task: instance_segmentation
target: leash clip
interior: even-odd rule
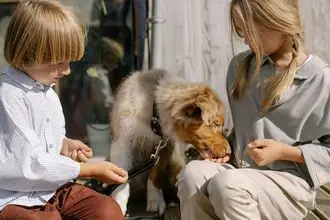
[[[169,137],[164,138],[166,139],[161,139],[156,147],[155,147],[156,149],[154,154],[151,154],[150,159],[154,159],[156,160],[155,165],[158,163],[159,159],[159,154],[162,149],[166,147],[167,143],[168,143]]]

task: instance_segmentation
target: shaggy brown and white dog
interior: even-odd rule
[[[185,163],[182,152],[177,146],[180,142],[193,145],[204,158],[218,158],[230,153],[230,148],[222,131],[224,122],[224,108],[215,91],[205,84],[192,83],[182,79],[163,70],[153,70],[145,72],[136,72],[122,83],[116,95],[114,105],[111,114],[111,128],[113,141],[110,150],[110,161],[129,171],[140,162],[147,160],[154,151],[161,138],[152,131],[150,124],[153,114],[153,103],[155,103],[163,134],[170,138],[167,146],[161,151],[159,163],[151,169],[147,177],[143,175],[137,177],[130,181],[131,187],[127,184],[123,184],[114,191],[112,195],[121,207],[122,211],[126,213],[130,189],[142,188],[147,185],[147,211],[158,211],[162,213],[165,207],[162,191],[167,184],[174,186],[178,174]]]

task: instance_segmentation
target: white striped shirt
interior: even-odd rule
[[[6,67],[1,71],[0,80],[0,210],[5,206],[9,204],[14,204],[26,206],[42,205],[53,196],[57,188],[77,177],[80,171],[80,164],[60,154],[63,139],[65,136],[65,121],[60,101],[55,91],[49,86],[44,85],[34,80],[27,75],[10,67]]]

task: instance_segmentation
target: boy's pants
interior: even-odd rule
[[[308,211],[314,207],[316,190],[312,190],[306,181],[290,173],[265,170],[249,169],[245,168],[237,169],[228,164],[219,164],[204,160],[206,161],[193,161],[187,164],[178,176],[178,196],[180,200],[182,220],[211,220],[209,219],[233,220],[301,220],[307,215]]]
[[[47,202],[45,206],[41,206],[27,207],[15,205],[8,205],[0,211],[0,220],[14,219],[17,220],[59,220],[63,219],[72,220],[109,220],[107,219],[116,220],[123,220],[124,218],[119,205],[114,200],[107,196],[98,193],[93,190],[79,184],[67,183],[57,190],[55,195]]]

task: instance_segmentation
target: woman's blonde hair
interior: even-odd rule
[[[231,89],[230,94],[236,100],[241,99],[250,82],[258,76],[260,69],[262,60],[264,56],[263,50],[256,27],[256,24],[271,30],[277,31],[283,33],[285,37],[292,37],[292,59],[289,65],[278,74],[274,74],[271,78],[268,79],[264,87],[266,95],[264,100],[262,102],[262,109],[268,109],[273,104],[283,91],[289,87],[293,82],[295,72],[297,68],[297,57],[299,52],[303,49],[304,37],[303,30],[300,21],[298,4],[298,0],[232,0],[230,8],[230,16],[233,30],[239,37],[243,37],[243,31],[235,22],[234,16],[239,16],[239,19],[243,22],[244,33],[249,40],[249,44],[254,52],[244,57],[239,61],[238,72],[237,76]],[[248,73],[251,61],[255,56],[255,61],[256,63],[254,73],[250,77]]]
[[[65,7],[60,2],[49,0],[22,0],[18,5],[9,24],[5,39],[4,55],[7,62],[14,67],[18,69],[24,69],[25,67],[36,66],[36,67],[47,64],[54,64],[66,61],[76,61],[80,60],[84,53],[86,29],[73,11]]]

